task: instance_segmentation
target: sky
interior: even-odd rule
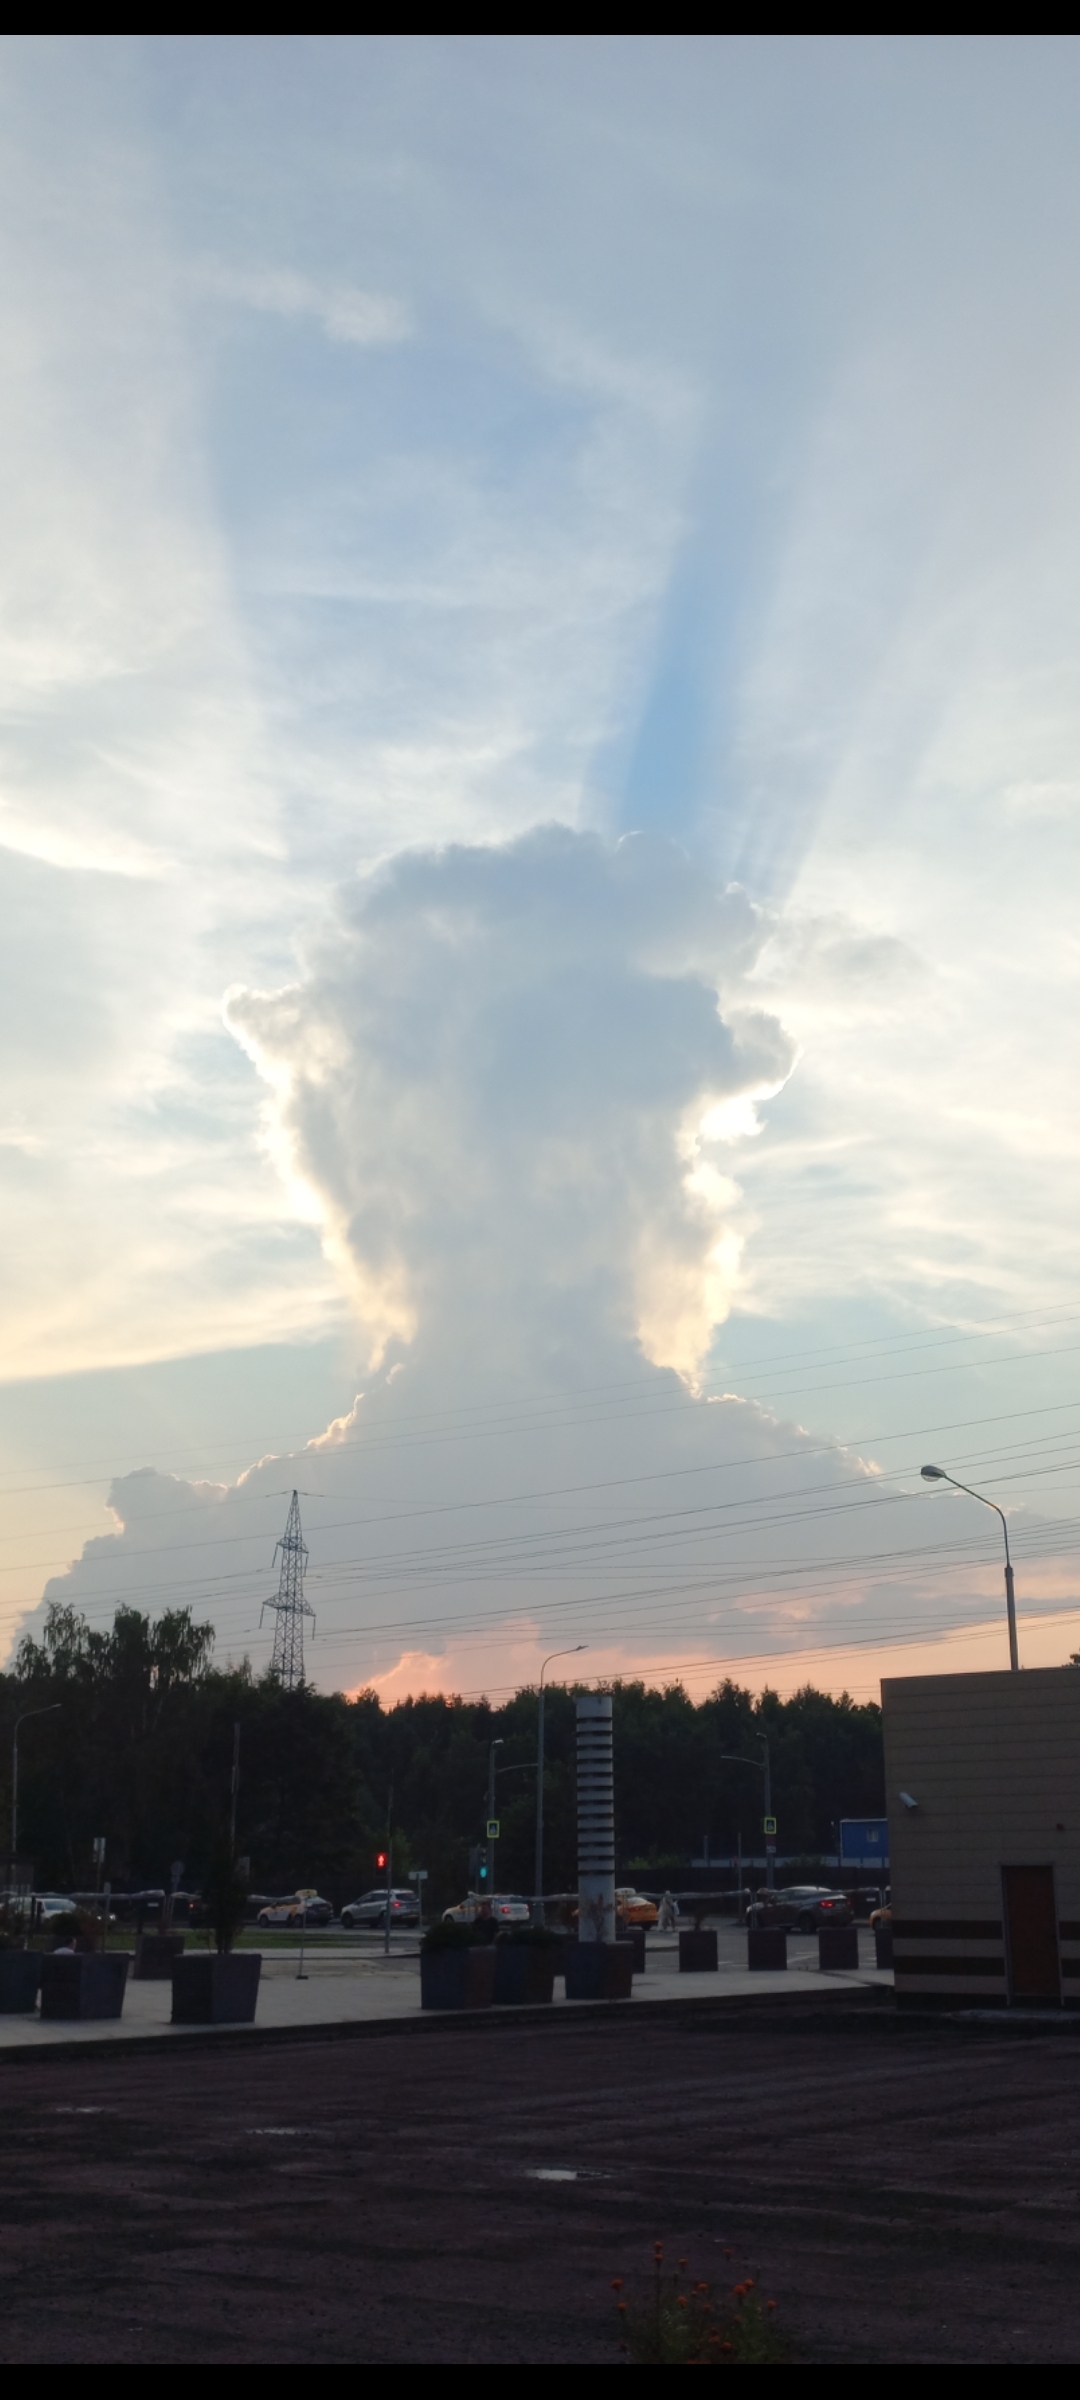
[[[11,1648],[57,1599],[106,1624],[116,1605],[189,1605],[216,1627],[218,1657],[270,1660],[278,1540],[296,1487],[310,1553],[308,1673],[324,1689],[507,1691],[584,1644],[556,1673],[876,1692],[881,1674],[1005,1665],[999,1520],[918,1472],[932,1458],[1007,1508],[1026,1664],[1080,1650],[1080,1213],[1077,1209],[1080,383],[1080,54],[1071,38],[664,37],[21,37],[0,44],[0,873],[0,1208],[0,1646]]]

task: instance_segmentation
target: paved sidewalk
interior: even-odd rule
[[[376,2024],[438,2023],[442,2017],[421,2012],[418,1951],[382,1957],[307,1956],[303,1981],[298,1976],[299,1957],[281,1952],[265,1956],[254,2028],[171,2026],[171,1985],[165,1982],[128,1982],[121,2019],[101,2022],[41,2021],[37,2015],[0,2017],[0,2057],[43,2053],[56,2046],[129,2043],[144,2039],[197,2041]],[[794,1951],[787,1972],[750,1974],[736,1959],[723,1956],[717,1973],[679,1974],[676,1950],[650,1950],[646,1974],[635,1978],[631,2000],[619,2008],[723,1999],[838,1995],[860,1989],[892,1988],[892,1975],[867,1968],[848,1973],[820,1972],[813,1945]],[[553,2009],[577,2014],[613,2005],[605,2002],[567,2002],[561,1979],[557,1979]],[[516,2018],[526,2012],[509,2008],[492,2013]]]

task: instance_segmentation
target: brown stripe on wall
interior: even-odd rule
[[[892,1924],[894,1938],[973,1940],[1002,1940],[1003,1926],[1001,1920],[911,1920],[894,1918]],[[1076,1936],[1080,1939],[1080,1927]]]

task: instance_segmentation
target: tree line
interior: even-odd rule
[[[39,1639],[25,1637],[0,1685],[0,1793],[9,1824],[12,1738],[17,1717],[41,1710],[19,1733],[18,1847],[40,1889],[86,1889],[94,1882],[93,1839],[105,1836],[105,1872],[117,1890],[167,1886],[171,1862],[182,1861],[184,1888],[197,1888],[228,1824],[235,1727],[241,1728],[236,1850],[250,1858],[251,1887],[267,1893],[316,1884],[338,1903],[374,1885],[376,1852],[393,1826],[395,1882],[425,1867],[428,1904],[439,1907],[466,1889],[470,1848],[484,1837],[490,1746],[497,1742],[498,1885],[529,1893],[533,1878],[537,1696],[526,1688],[502,1705],[423,1695],[386,1708],[370,1689],[352,1697],[284,1687],[272,1674],[213,1664],[213,1631],[180,1608],[155,1619],[121,1606],[110,1629],[95,1631],[76,1610],[53,1603]],[[706,1838],[713,1857],[762,1848],[761,1733],[768,1736],[780,1852],[810,1859],[835,1849],[839,1818],[885,1813],[880,1710],[806,1688],[785,1701],[767,1690],[757,1697],[728,1679],[698,1703],[676,1682],[660,1690],[634,1680],[613,1686],[617,1856],[627,1879],[684,1881]],[[571,1889],[577,1874],[574,1689],[555,1686],[545,1696],[545,1880],[548,1890]]]

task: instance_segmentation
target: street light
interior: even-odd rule
[[[750,1760],[743,1754],[720,1754],[723,1763],[736,1763],[758,1768],[764,1773],[764,1814],[766,1819],[771,1819],[772,1813],[771,1796],[771,1768],[768,1738],[763,1732],[750,1737],[760,1741],[763,1747],[763,1757],[761,1761]],[[766,1835],[766,1888],[774,1889],[775,1877],[774,1852],[769,1851],[768,1842],[770,1837]]]
[[[534,1882],[534,1919],[540,1925],[543,1921],[543,1795],[545,1728],[545,1700],[544,1677],[547,1665],[560,1657],[579,1654],[588,1647],[584,1644],[579,1644],[550,1655],[542,1663],[539,1686],[536,1819]]]
[[[998,1514],[1002,1524],[1005,1549],[1005,1582],[1011,1671],[1019,1670],[1015,1608],[1014,1575],[1009,1551],[1008,1530],[1005,1515],[997,1503],[958,1481],[937,1465],[930,1464],[922,1467],[920,1476],[929,1481],[945,1480],[956,1488],[991,1508]]]
[[[488,1804],[488,1825],[495,1820],[495,1752],[498,1747],[504,1746],[504,1737],[496,1737],[491,1743],[489,1749]],[[493,1899],[495,1882],[494,1870],[495,1862],[495,1840],[489,1836],[485,1843],[490,1881],[490,1888],[487,1896],[489,1900]]]
[[[21,1725],[30,1719],[61,1711],[63,1704],[57,1703],[42,1708],[24,1712],[15,1722],[13,1741],[12,1769],[11,1836],[11,1864],[13,1869],[18,1855],[17,1846],[18,1743],[18,1736]]]

